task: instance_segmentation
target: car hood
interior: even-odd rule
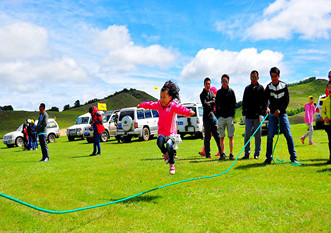
[[[4,135],[5,136],[13,136],[11,137],[23,136],[23,133],[19,131],[12,131],[14,132],[10,132]]]
[[[79,129],[77,128],[83,129],[85,127],[91,125],[89,124],[77,124],[79,125],[75,125],[68,127],[68,131],[70,129]]]

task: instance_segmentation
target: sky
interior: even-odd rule
[[[226,73],[231,77],[229,85],[235,92],[237,101],[241,100],[245,86],[250,85],[250,71],[258,70],[261,84],[265,85],[270,82],[269,69],[274,66],[280,69],[280,79],[287,83],[294,83],[310,77],[326,78],[331,66],[331,0],[265,0],[221,1],[217,0],[201,1],[197,0],[163,1],[125,0],[115,1],[81,0],[45,1],[1,0],[0,7],[0,106],[12,105],[15,110],[38,110],[39,103],[44,102],[47,109],[54,106],[62,110],[64,105],[68,104],[72,107],[77,99],[83,104],[91,99],[105,97],[125,88],[133,88],[144,91],[158,98],[160,92],[152,87],[162,87],[167,80],[174,80],[179,87],[182,102],[199,102],[199,96],[203,88],[203,81],[205,77],[211,78],[213,87],[221,88],[220,77]]]

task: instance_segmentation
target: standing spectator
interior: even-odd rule
[[[328,76],[329,81],[331,81],[331,71],[329,71]],[[325,91],[326,96],[329,96],[329,92],[327,87]]]
[[[36,124],[35,126],[34,121],[32,118],[31,121],[29,125],[30,129],[30,139],[31,137],[30,144],[30,149],[35,150],[37,149],[38,145],[36,131]]]
[[[286,84],[279,80],[280,75],[280,71],[277,67],[273,67],[270,71],[271,81],[267,86],[265,90],[265,100],[267,104],[269,100],[270,102],[269,106],[267,109],[267,113],[270,113],[269,120],[268,128],[267,145],[266,159],[264,162],[265,165],[270,164],[272,160],[273,138],[277,131],[279,121],[280,123],[280,129],[283,133],[287,141],[288,149],[290,155],[290,159],[292,163],[298,164],[296,153],[293,140],[291,133],[290,125],[286,111],[286,109],[289,103],[289,92]]]
[[[330,121],[331,117],[330,94],[323,102],[321,114],[325,124],[325,130],[328,136],[329,154],[330,152],[329,159],[327,162],[327,164],[331,164],[331,128]],[[327,85],[327,88],[330,93],[331,93],[331,81],[329,81]]]
[[[220,143],[222,150],[220,160],[226,157],[225,152],[224,138],[225,136],[225,127],[227,130],[229,140],[230,154],[229,159],[234,160],[233,152],[234,142],[233,138],[235,129],[233,119],[235,115],[236,103],[236,99],[234,91],[229,87],[229,81],[230,77],[226,74],[223,74],[221,78],[222,86],[220,90],[218,90],[216,97],[216,114],[218,118],[218,130],[220,137]]]
[[[29,148],[29,143],[28,128],[28,119],[26,119],[26,121],[23,125],[22,129],[23,137],[24,149],[22,150],[28,150]]]
[[[308,97],[308,101],[305,105],[305,123],[307,123],[308,127],[308,132],[303,136],[300,139],[303,145],[306,137],[309,135],[309,145],[317,145],[312,141],[313,131],[314,131],[313,126],[314,117],[315,111],[314,100],[313,96],[310,96]]]
[[[221,153],[222,149],[220,145],[220,140],[219,135],[217,131],[217,119],[214,112],[215,102],[215,96],[213,92],[212,90],[211,92],[211,81],[207,76],[204,81],[204,88],[200,95],[200,99],[203,107],[203,124],[205,132],[204,143],[205,154],[206,158],[211,158],[210,153],[210,143],[211,135],[213,136],[216,142],[218,149],[219,153]],[[223,158],[226,158],[221,156],[220,158],[225,159]]]
[[[263,86],[259,84],[258,79],[259,81],[259,76],[258,71],[254,70],[251,73],[251,84],[246,87],[244,92],[242,104],[242,109],[243,121],[245,124],[245,133],[244,146],[250,138],[253,132],[259,127],[260,121],[262,121],[264,116],[266,112],[266,105],[264,99],[264,90]],[[261,147],[261,140],[262,130],[263,129],[259,128],[255,135],[255,149],[254,158],[257,159],[259,158]],[[245,149],[245,156],[241,159],[249,159],[250,153],[250,144],[249,142]]]
[[[38,162],[48,162],[49,160],[49,153],[47,143],[47,130],[46,132],[48,119],[49,118],[48,114],[45,110],[45,104],[43,103],[41,103],[39,107],[40,112],[40,116],[39,117],[36,131],[38,136],[40,145],[42,152],[42,159]]]
[[[93,151],[91,155],[89,156],[101,155],[100,138],[101,133],[105,131],[105,128],[102,123],[102,116],[97,107],[93,106],[89,108],[89,113],[90,113],[92,117],[92,121],[91,123],[93,127]]]

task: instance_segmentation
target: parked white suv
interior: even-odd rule
[[[17,147],[21,147],[23,144],[23,137],[24,137],[22,132],[23,124],[21,124],[19,128],[15,131],[5,134],[3,139],[3,143],[9,148],[10,148],[16,145]],[[60,135],[60,131],[59,126],[55,120],[53,119],[55,118],[50,118],[48,119],[47,128],[47,138],[48,142],[55,142],[55,139],[59,137]],[[38,124],[38,120],[36,120],[35,123],[36,126]]]
[[[195,112],[195,115],[194,115],[190,117],[186,117],[181,115],[177,115],[177,123],[178,127],[177,128],[178,134],[180,134],[182,139],[186,134],[188,134],[193,135],[199,138],[202,138],[203,134],[203,109],[202,104],[196,103],[183,103],[181,105]]]
[[[321,96],[320,94],[318,101],[316,105],[315,118],[316,129],[318,129],[323,128],[324,122],[324,120],[321,115],[322,106],[325,99],[327,97],[326,94],[322,94]]]
[[[100,136],[100,141],[102,142],[106,142],[111,137],[116,136],[117,122],[117,115],[119,111],[120,110],[115,110],[113,111],[109,111],[103,114],[102,117],[103,124],[105,128],[105,130]],[[86,138],[87,142],[92,143],[93,141],[93,129],[92,125],[89,125],[84,128],[84,137]]]
[[[116,135],[121,138],[125,142],[130,142],[133,137],[138,137],[145,141],[146,141],[153,137],[158,131],[158,123],[159,115],[158,111],[139,108],[135,107],[121,109],[118,116],[117,129]]]
[[[77,137],[84,139],[84,128],[88,126],[90,123],[91,119],[91,115],[90,113],[86,113],[84,114],[79,116],[76,121],[74,125],[69,127],[67,130],[67,136],[69,141],[73,141]]]

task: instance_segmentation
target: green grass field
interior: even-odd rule
[[[331,194],[331,165],[325,165],[328,158],[328,147],[326,133],[320,130],[314,132],[314,140],[318,146],[301,145],[299,138],[308,128],[303,124],[291,126],[299,161],[308,164],[304,167],[282,166],[274,165],[262,166],[266,148],[266,136],[263,137],[261,156],[259,160],[238,161],[228,173],[217,178],[201,180],[181,184],[146,194],[119,204],[62,215],[45,214],[0,197],[0,231],[21,232],[39,231],[44,232],[207,232],[330,232]],[[168,171],[169,167],[163,161],[155,139],[147,142],[133,140],[132,143],[120,144],[113,140],[102,144],[102,156],[88,157],[92,150],[92,145],[82,141],[67,142],[66,137],[61,137],[55,143],[49,144],[50,163],[37,163],[41,156],[41,151],[24,151],[20,148],[6,148],[1,141],[0,152],[0,192],[43,208],[54,210],[65,210],[104,203],[119,199],[162,185],[185,179],[221,173],[231,165],[232,161],[219,162],[215,156],[211,161],[201,157],[197,152],[201,150],[203,143],[201,139],[188,138],[182,142],[178,151],[179,158],[176,162],[176,174],[172,177]],[[285,138],[281,135],[275,157],[289,159]],[[243,126],[236,126],[235,152],[236,156],[243,146]],[[216,154],[216,144],[212,142],[212,154]],[[226,139],[226,150],[229,143]]]

